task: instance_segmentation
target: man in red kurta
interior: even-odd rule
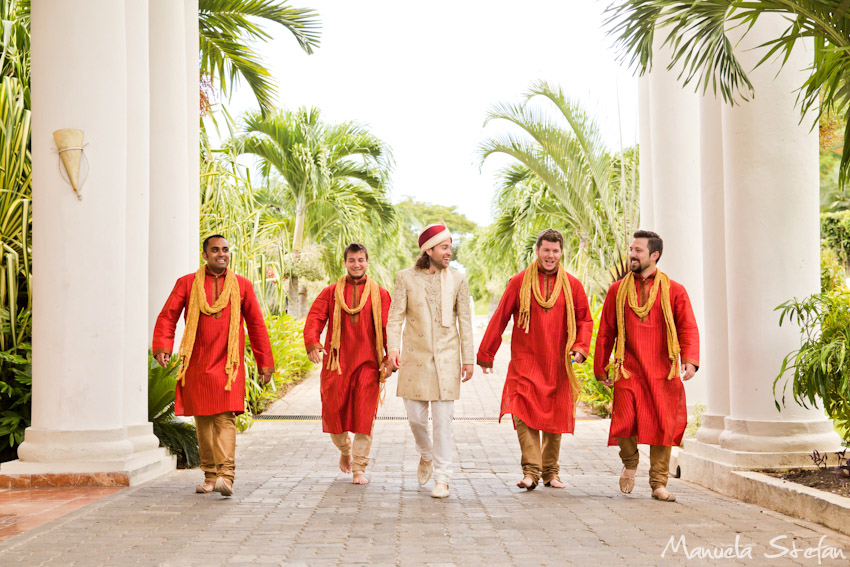
[[[243,323],[247,325],[251,346],[263,384],[268,383],[274,371],[274,362],[265,322],[251,282],[229,270],[230,252],[228,242],[220,235],[214,235],[204,241],[202,255],[206,263],[198,272],[181,277],[177,282],[156,321],[152,346],[155,359],[163,368],[168,364],[173,348],[176,324],[185,310],[186,327],[179,351],[182,361],[175,397],[175,415],[194,416],[204,482],[195,488],[198,493],[220,492],[224,496],[232,496],[235,467],[236,416],[245,411],[245,377],[244,360],[245,342]],[[232,318],[235,303],[239,317]],[[201,285],[205,297],[200,297]]]
[[[389,292],[379,286],[366,275],[368,264],[368,250],[361,243],[352,243],[345,249],[344,257],[347,274],[336,283],[325,288],[313,303],[306,320],[304,334],[305,345],[312,363],[322,364],[321,381],[322,417],[323,431],[331,434],[332,440],[341,453],[339,466],[344,473],[353,473],[353,484],[368,484],[364,471],[368,465],[372,430],[378,406],[381,379],[389,372],[386,363],[386,328],[391,299]],[[327,323],[329,329],[323,347],[321,343],[321,335]],[[344,286],[341,294],[337,291],[340,286]],[[354,433],[353,444],[349,432]],[[334,342],[334,334],[339,338]]]
[[[672,502],[676,497],[666,489],[671,448],[680,444],[687,424],[687,411],[683,382],[694,377],[699,365],[699,334],[689,298],[683,286],[655,268],[663,250],[663,242],[655,232],[637,231],[630,248],[630,273],[610,287],[603,307],[594,358],[594,373],[597,379],[615,388],[608,445],[619,445],[624,468],[620,478],[620,488],[625,493],[631,493],[639,458],[637,444],[650,444],[650,483],[653,499]],[[613,350],[614,360],[610,361]]]
[[[560,262],[563,251],[563,235],[556,230],[548,229],[539,234],[536,245],[537,258],[528,269],[511,278],[497,309],[492,316],[479,348],[477,359],[485,374],[492,373],[493,362],[508,321],[514,316],[514,324],[511,337],[511,359],[501,401],[500,418],[507,413],[512,415],[522,451],[522,466],[524,477],[516,486],[532,491],[542,477],[545,486],[564,488],[558,476],[561,433],[573,433],[575,422],[574,409],[577,401],[578,383],[571,366],[573,360],[581,364],[587,357],[593,328],[593,322],[585,292],[580,282],[565,271]]]

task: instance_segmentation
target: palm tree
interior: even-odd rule
[[[240,77],[246,81],[257,99],[263,112],[269,112],[276,103],[276,86],[271,73],[263,66],[259,56],[248,44],[253,41],[268,41],[273,37],[262,25],[262,23],[281,25],[290,32],[304,51],[310,55],[319,46],[320,22],[316,10],[289,7],[288,2],[277,0],[199,0],[200,69],[203,75],[208,75],[225,96],[229,96]]]
[[[518,162],[501,172],[501,185],[496,202],[496,218],[486,237],[495,249],[517,251],[516,263],[519,268],[530,259],[536,231],[549,226],[564,227],[569,246],[575,251],[570,266],[602,290],[606,287],[610,267],[618,261],[638,220],[636,170],[636,160],[633,152],[626,155],[624,159],[612,157],[605,148],[598,128],[590,116],[574,102],[568,100],[561,89],[542,81],[534,84],[522,103],[516,104],[500,104],[489,112],[487,121],[500,120],[513,124],[520,132],[496,136],[484,142],[480,149],[482,162],[495,153],[508,155]],[[534,102],[544,101],[557,112],[554,118]]]
[[[850,14],[845,0],[721,0],[620,0],[609,8],[606,24],[615,37],[623,60],[643,74],[651,68],[653,39],[657,29],[667,34],[664,45],[669,45],[673,54],[667,69],[678,68],[684,85],[694,83],[696,88],[705,91],[711,86],[720,92],[725,101],[733,104],[753,96],[753,86],[734,54],[734,46],[727,36],[727,30],[735,28],[745,35],[763,14],[785,15],[789,26],[780,36],[764,43],[759,48],[765,53],[759,64],[779,54],[783,66],[787,56],[799,40],[812,37],[815,46],[812,73],[800,87],[798,102],[804,118],[813,108],[841,113],[845,120],[845,138],[850,137],[850,92],[847,80],[850,75]],[[850,176],[850,146],[844,144],[839,173],[839,183],[843,188]]]
[[[279,110],[266,118],[259,112],[249,113],[244,119],[243,134],[229,142],[238,154],[251,154],[257,158],[266,186],[256,197],[285,218],[294,213],[291,250],[296,262],[307,242],[323,245],[325,264],[329,274],[335,274],[339,265],[339,252],[346,243],[363,237],[369,231],[379,234],[392,234],[398,223],[387,193],[391,157],[387,146],[361,126],[350,122],[329,126],[321,122],[320,110],[302,108],[295,112]],[[300,291],[296,272],[290,279],[290,299],[294,298]],[[297,315],[303,315],[300,305],[295,311]]]

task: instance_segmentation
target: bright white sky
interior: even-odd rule
[[[408,195],[420,201],[451,205],[479,224],[489,224],[496,172],[508,159],[491,157],[480,169],[477,147],[489,135],[504,128],[497,123],[482,127],[488,109],[497,102],[518,101],[534,81],[540,78],[559,85],[597,118],[610,149],[620,148],[620,120],[625,147],[637,142],[637,83],[630,73],[615,63],[610,39],[602,33],[602,13],[610,0],[460,0],[423,3],[394,0],[292,0],[292,6],[316,8],[322,19],[322,45],[312,57],[303,53],[286,30],[275,31],[275,40],[261,47],[264,58],[279,83],[280,107],[319,106],[327,122],[354,120],[368,126],[372,132],[391,146],[395,160],[391,194],[395,203]],[[257,106],[248,89],[242,85],[227,105],[234,115]]]

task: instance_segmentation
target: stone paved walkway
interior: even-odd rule
[[[442,501],[429,498],[430,488],[417,485],[415,471],[418,459],[406,421],[376,421],[370,471],[371,485],[358,487],[337,470],[337,452],[317,421],[259,422],[238,440],[236,495],[231,499],[192,493],[198,471],[178,471],[147,484],[122,491],[42,527],[0,543],[0,566],[138,566],[187,567],[278,565],[299,566],[551,566],[623,565],[627,566],[708,565],[849,565],[850,539],[828,529],[722,496],[673,478],[669,483],[680,502],[669,504],[651,501],[644,462],[633,495],[621,495],[617,488],[618,462],[616,449],[606,447],[607,420],[579,421],[575,437],[564,436],[561,457],[564,490],[540,488],[530,493],[514,487],[520,477],[519,452],[513,428],[507,423],[459,421],[454,425],[455,467],[451,497]],[[495,417],[509,348],[502,348],[494,377],[479,373],[464,388],[456,416]],[[296,388],[269,413],[299,415],[320,414],[316,378],[312,378]],[[665,549],[672,538],[694,551],[729,549],[727,558],[687,559],[683,547]],[[819,546],[842,551],[846,559],[804,557],[802,550]],[[401,416],[404,412],[391,387],[382,416]],[[793,545],[799,551],[771,558]],[[737,537],[740,559],[733,554]]]

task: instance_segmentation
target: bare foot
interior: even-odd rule
[[[537,487],[532,477],[528,476],[524,476],[524,478],[520,482],[516,483],[519,488],[524,488],[527,490],[533,490]]]
[[[565,488],[565,484],[561,482],[558,478],[554,478],[549,481],[549,482],[545,484],[545,486],[555,488],[561,488],[559,489]]]
[[[365,476],[364,472],[355,472],[353,476],[353,484],[364,485],[369,483],[369,480]]]
[[[339,462],[339,466],[341,471],[346,474],[351,473],[351,457],[346,455],[341,455]]]

